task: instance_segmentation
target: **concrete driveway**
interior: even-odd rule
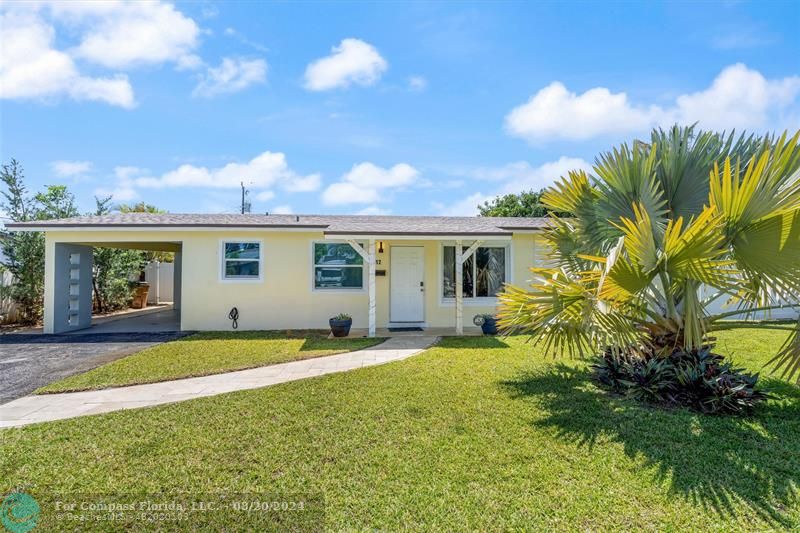
[[[73,333],[64,335],[24,334],[8,334],[0,336],[0,404],[22,397],[40,387],[62,378],[82,372],[154,345],[179,338],[189,333],[170,331],[132,332],[93,332],[91,327],[88,333]]]

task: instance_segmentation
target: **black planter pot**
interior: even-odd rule
[[[497,326],[496,319],[492,317],[485,317],[483,323],[481,324],[481,328],[484,335],[496,335],[498,332]]]
[[[329,321],[330,328],[332,333],[334,337],[348,337],[352,324],[352,318],[344,320],[339,320],[332,318]]]

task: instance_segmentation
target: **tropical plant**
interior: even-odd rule
[[[616,392],[638,400],[672,406],[686,406],[704,413],[740,413],[750,411],[756,403],[768,397],[766,393],[756,389],[758,375],[749,374],[740,368],[735,368],[721,356],[711,353],[710,347],[689,353],[678,350],[669,357],[637,357],[608,350],[593,366],[595,380]]]
[[[763,137],[696,131],[694,127],[677,127],[652,131],[650,143],[637,141],[598,156],[592,174],[582,171],[571,172],[543,194],[542,202],[552,210],[575,213],[569,218],[552,217],[544,236],[550,249],[550,263],[545,267],[532,269],[536,279],[528,290],[508,285],[500,296],[500,326],[505,331],[527,331],[551,351],[580,355],[611,353],[647,361],[667,358],[680,353],[692,358],[713,346],[714,332],[747,327],[781,329],[790,332],[787,342],[770,362],[785,378],[800,374],[800,325],[734,320],[799,302],[800,282],[800,134]],[[727,300],[727,310],[711,313],[710,304],[719,297]]]

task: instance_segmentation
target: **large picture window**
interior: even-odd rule
[[[253,241],[235,242],[227,241],[222,243],[222,279],[227,280],[257,280],[261,279],[261,242]]]
[[[363,288],[364,268],[363,257],[347,243],[339,243],[319,242],[314,244],[314,288],[318,290],[337,289],[357,290]]]
[[[463,298],[495,297],[501,291],[506,280],[507,270],[507,246],[481,246],[468,258],[463,267]],[[456,255],[455,246],[447,245],[443,247],[442,298],[455,298],[456,288],[456,271],[455,267]],[[464,246],[462,251],[466,251],[468,247]]]

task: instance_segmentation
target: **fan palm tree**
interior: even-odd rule
[[[597,354],[607,350],[667,357],[677,349],[698,350],[713,344],[713,332],[748,327],[779,329],[791,332],[785,345],[770,362],[785,376],[800,375],[800,338],[798,325],[766,321],[750,322],[733,319],[799,303],[800,284],[800,132],[791,137],[728,135],[675,126],[667,131],[653,130],[650,142],[637,141],[598,156],[592,175],[582,171],[573,171],[544,193],[542,201],[552,211],[574,213],[570,218],[553,217],[544,235],[551,253],[547,267],[532,269],[536,279],[528,290],[508,285],[500,296],[499,325],[506,331],[525,331],[535,336],[548,350],[576,355]],[[724,312],[710,313],[710,304],[719,297],[728,301]]]

